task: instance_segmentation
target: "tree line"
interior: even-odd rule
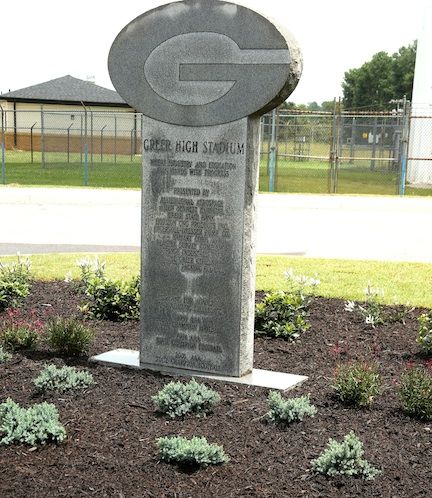
[[[391,110],[395,108],[394,100],[401,100],[405,95],[408,101],[412,99],[412,93],[416,53],[416,41],[407,46],[403,46],[396,52],[391,55],[383,51],[374,54],[371,59],[358,68],[349,69],[345,72],[342,84],[343,96],[342,107],[347,110],[369,110],[380,111]],[[281,108],[288,110],[321,111],[334,111],[334,101],[325,101],[320,104],[314,101],[307,104],[297,104],[293,102],[285,102]]]

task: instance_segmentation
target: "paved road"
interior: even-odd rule
[[[432,262],[432,198],[417,198],[275,194],[259,194],[258,199],[257,253],[282,254],[295,254],[314,257]],[[102,252],[138,250],[140,242],[140,191],[73,188],[18,188],[1,186],[0,191],[0,254],[13,254],[18,251],[24,254],[55,252]]]

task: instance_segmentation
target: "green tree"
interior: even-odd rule
[[[334,102],[333,100],[329,101],[323,101],[321,104],[321,110],[328,112],[333,112],[335,103]]]
[[[398,52],[391,55],[383,51],[375,54],[370,61],[364,63],[361,67],[352,69],[346,72],[342,84],[345,108],[372,108],[381,110],[393,108],[389,101],[393,99],[401,99],[405,94],[409,100],[412,95],[412,88],[415,62],[416,44],[414,43],[406,47],[401,47]]]
[[[304,104],[297,104],[293,102],[291,102],[285,101],[285,102],[281,104],[280,108],[284,110],[306,110],[307,108],[308,107]]]
[[[414,43],[405,47],[401,47],[398,52],[393,55],[394,61],[395,90],[399,96],[395,98],[400,98],[406,95],[408,100],[412,100],[412,93],[414,74],[416,51],[416,41]]]
[[[317,111],[321,110],[321,108],[317,102],[315,101],[311,102],[309,102],[307,106],[307,109],[311,111]]]

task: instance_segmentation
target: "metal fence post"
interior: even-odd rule
[[[406,191],[407,160],[408,152],[409,134],[411,114],[411,109],[407,103],[406,96],[404,96],[403,114],[402,129],[402,146],[400,166],[399,195],[404,196]]]
[[[80,164],[84,163],[83,162],[83,117],[81,112],[80,117]]]
[[[267,159],[267,175],[269,175],[270,152],[271,132],[271,125],[270,120],[267,120],[266,127],[264,128],[265,130],[266,135],[264,133],[264,136],[266,136],[266,144],[267,152],[266,151]]]
[[[34,147],[33,134],[33,130],[37,122],[36,122],[31,126],[30,131],[30,139],[31,157],[31,162],[33,165],[34,161]]]
[[[143,114],[141,114],[140,123],[141,130],[140,131],[140,139],[141,155],[143,152],[143,138],[144,122],[144,118]]]
[[[328,189],[329,193],[335,193],[336,189],[336,184],[335,180],[336,172],[335,174],[336,164],[336,157],[337,153],[336,149],[337,139],[337,124],[336,103],[336,99],[334,99],[333,111],[332,122],[331,141],[330,145],[329,164],[330,162],[329,180]]]
[[[3,106],[0,106],[1,116],[1,172],[2,184],[6,184],[6,179],[5,160],[5,126],[4,122],[5,120],[4,111],[2,107]]]
[[[84,186],[87,186],[88,184],[89,171],[88,170],[88,122],[87,109],[83,103],[82,104],[82,105],[84,109],[84,171],[83,182]]]
[[[5,161],[5,145],[3,141],[2,140],[1,147],[1,161],[2,167],[1,165],[2,179],[2,183],[5,184],[6,184],[6,180]]]
[[[105,124],[102,128],[100,134],[100,152],[101,164],[103,161],[103,135],[104,129],[105,129],[107,125]]]
[[[387,117],[385,116],[381,118],[381,129],[380,138],[379,157],[381,159],[383,159],[385,155],[385,132],[387,121]],[[391,171],[389,167],[388,166],[388,171]],[[384,164],[384,163],[380,161],[380,164]]]
[[[67,161],[69,164],[70,160],[70,130],[73,126],[73,122],[67,129]]]
[[[374,118],[374,119],[372,135],[373,135],[372,158],[370,166],[370,170],[373,171],[375,170],[375,166],[376,148],[377,126],[377,117]]]
[[[352,121],[351,135],[350,152],[350,164],[354,163],[355,150],[356,130],[356,118],[354,117],[353,116]]]
[[[280,109],[276,107],[276,127],[275,144],[276,148],[275,155],[275,161],[274,182],[274,187],[275,191],[277,191],[278,183],[278,177],[279,155],[279,140],[281,132],[281,124],[280,115],[279,113]]]
[[[87,141],[84,145],[84,173],[83,182],[84,186],[88,186],[89,173],[88,162],[88,146]]]
[[[342,112],[340,99],[338,105],[338,125],[337,134],[338,140],[337,144],[336,165],[336,175],[339,173],[341,157],[344,157],[344,142],[345,120],[345,116]],[[337,175],[335,180],[336,188],[337,189]]]
[[[115,115],[114,118],[114,163],[118,162],[117,161],[117,115]]]
[[[130,132],[130,160],[132,163],[133,159],[133,135],[134,129],[132,128]]]
[[[133,135],[134,141],[134,155],[138,154],[137,153],[137,127],[138,129],[137,122],[137,113],[134,113],[134,137]]]
[[[269,157],[269,181],[268,188],[269,192],[274,192],[275,184],[275,179],[276,157],[276,110],[273,108],[272,115],[271,139]]]
[[[41,164],[42,168],[45,168],[45,141],[44,132],[45,134],[44,127],[44,113],[43,106],[41,106],[41,133],[40,142],[41,160]]]
[[[90,111],[90,150],[91,164],[93,165],[94,144],[93,135],[93,111]]]

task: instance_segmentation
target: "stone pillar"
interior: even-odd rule
[[[282,103],[295,88],[301,73],[301,54],[292,38],[264,17],[247,8],[223,1],[209,0],[185,0],[159,7],[136,18],[121,31],[114,42],[109,55],[109,70],[114,86],[127,103],[143,114],[142,254],[141,267],[142,289],[139,367],[162,371],[200,375],[211,374],[240,379],[253,371],[255,255],[255,202],[259,165],[259,116]],[[129,364],[136,367],[134,352],[120,354]],[[100,361],[121,363],[107,353]],[[254,380],[257,384],[271,386],[272,382]]]
[[[259,120],[244,118],[234,122],[208,127],[189,127],[167,124],[148,119],[144,122],[142,212],[142,325],[140,361],[142,367],[195,371],[236,376],[252,371],[254,308],[255,263],[254,239],[255,211],[255,198],[258,170],[258,144]]]

